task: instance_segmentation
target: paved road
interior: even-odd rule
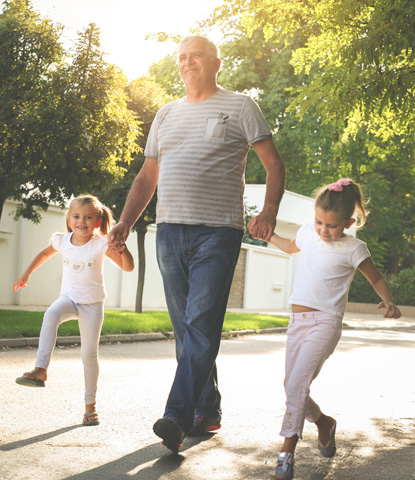
[[[283,373],[285,334],[243,336],[223,341],[218,362],[224,412],[221,432],[201,440],[186,438],[179,455],[172,455],[152,432],[152,424],[162,413],[175,368],[174,345],[171,340],[101,346],[101,372],[98,405],[102,424],[97,427],[80,427],[83,410],[83,381],[79,347],[57,348],[49,371],[48,386],[43,389],[25,388],[14,384],[14,378],[33,365],[36,349],[0,350],[0,479],[5,480],[64,480],[138,479],[143,480],[272,480],[280,440],[278,433],[284,410]],[[408,325],[376,325],[365,322],[364,326],[375,329],[363,330],[358,314],[353,314],[355,330],[345,330],[338,348],[312,386],[312,393],[325,412],[336,417],[338,422],[338,454],[332,459],[324,459],[317,453],[315,428],[308,423],[296,455],[296,480],[303,480],[415,480],[415,358],[413,322]]]

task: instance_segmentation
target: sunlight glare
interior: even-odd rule
[[[145,40],[146,35],[154,33],[163,32],[175,35],[187,35],[196,22],[208,17],[220,0],[177,0],[173,3],[169,0],[155,0],[143,3],[136,0],[120,0],[116,2],[107,0],[73,0],[66,2],[55,0],[32,0],[33,6],[41,15],[61,24],[65,27],[62,39],[66,48],[70,48],[77,37],[78,32],[84,30],[89,23],[94,23],[101,29],[101,38],[103,50],[108,54],[107,61],[120,67],[130,80],[145,74],[151,64],[158,61],[175,50],[174,42],[160,43],[153,40]],[[213,41],[219,41],[217,32],[203,32],[211,37]]]

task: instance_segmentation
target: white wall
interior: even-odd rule
[[[288,191],[286,191],[281,202],[278,215],[278,222],[300,226],[308,222],[312,221],[314,214],[314,202],[312,198],[308,197]],[[264,203],[265,193],[265,185],[246,184],[244,196],[245,202],[248,206],[256,206],[259,212],[262,208]]]
[[[272,309],[279,308],[283,309],[288,308],[288,301],[291,293],[296,263],[296,256],[288,255],[278,250],[264,247],[259,247],[251,245],[243,245],[243,248],[247,250],[246,264],[245,283],[244,308],[251,309]]]

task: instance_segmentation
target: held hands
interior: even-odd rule
[[[401,313],[399,309],[394,303],[390,302],[385,302],[383,301],[379,303],[377,309],[386,308],[385,315],[384,313],[384,318],[393,318],[397,319],[401,317]]]
[[[260,239],[269,242],[274,232],[276,224],[276,220],[275,216],[271,215],[261,212],[259,215],[251,219],[247,227],[249,232],[252,236],[254,238]]]
[[[120,222],[112,228],[108,235],[108,248],[120,255],[126,249],[125,242],[129,234],[129,230],[128,226],[124,223]]]

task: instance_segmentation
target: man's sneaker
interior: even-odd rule
[[[188,436],[202,436],[214,431],[219,430],[221,427],[220,420],[221,422],[220,416],[214,418],[212,417],[207,417],[200,415],[195,415],[194,418],[193,426],[191,430],[188,434]]]
[[[156,435],[162,438],[162,443],[168,448],[175,453],[178,453],[178,449],[182,446],[182,442],[185,436],[177,421],[175,417],[163,417],[155,422],[153,426],[153,430]]]
[[[292,453],[286,452],[281,452],[278,457],[278,460],[275,473],[275,479],[280,480],[292,480],[294,476],[294,458]]]

